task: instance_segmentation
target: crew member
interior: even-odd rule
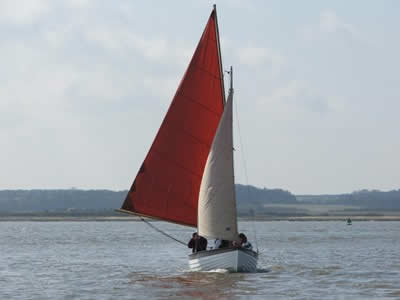
[[[195,252],[206,250],[207,246],[207,239],[201,236],[200,237],[196,231],[195,234],[194,232],[191,239],[188,243],[188,248],[190,248],[192,249],[192,253],[197,253]]]

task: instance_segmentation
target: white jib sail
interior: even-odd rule
[[[231,89],[215,136],[211,148],[206,164],[200,188],[198,207],[198,227],[199,235],[211,238],[217,238],[227,240],[236,240],[238,236],[237,227],[237,218],[234,179],[233,154],[232,113],[233,89]]]

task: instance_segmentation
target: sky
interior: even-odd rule
[[[362,189],[392,190],[400,188],[400,22],[398,1],[341,1],[249,1],[231,0],[221,1],[45,0],[0,0],[0,189],[46,189],[69,188],[125,190],[129,188],[155,136],[202,33],[214,3],[217,8],[224,68],[234,67],[236,117],[234,124],[236,182],[269,188],[281,188],[296,194],[323,194],[346,193]]]

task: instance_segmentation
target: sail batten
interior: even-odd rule
[[[219,122],[223,112],[224,98],[222,66],[220,64],[218,31],[216,25],[216,14],[214,9],[211,14],[188,67],[180,83],[161,126],[122,206],[122,210],[175,223],[193,226],[197,226],[197,214],[198,198],[201,180],[208,154]]]

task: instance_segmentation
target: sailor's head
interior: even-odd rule
[[[239,237],[242,243],[246,243],[247,242],[247,238],[245,234],[241,233],[240,232]]]

